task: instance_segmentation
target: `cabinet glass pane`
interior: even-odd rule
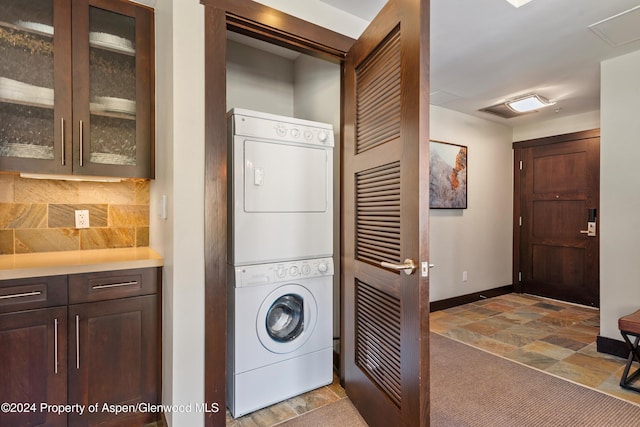
[[[54,129],[54,81],[53,58],[54,53],[53,34],[53,0],[0,0],[0,156],[26,158],[53,159]]]
[[[91,6],[89,15],[90,71],[90,159],[91,163],[122,165],[136,165],[136,83],[135,18]]]

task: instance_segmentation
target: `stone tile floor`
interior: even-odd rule
[[[337,401],[346,397],[344,390],[340,385],[338,376],[334,375],[333,383],[328,385],[295,397],[236,419],[232,418],[227,409],[226,427],[262,427],[273,426],[285,421],[291,419],[318,408]]]
[[[619,388],[619,381],[626,359],[596,352],[596,338],[599,332],[599,311],[593,308],[575,305],[524,294],[508,294],[436,312],[430,313],[430,327],[431,331],[468,344],[492,353],[640,405],[640,394]],[[227,427],[262,427],[273,426],[346,397],[335,376],[332,384],[236,419],[227,414]]]

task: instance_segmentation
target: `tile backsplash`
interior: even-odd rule
[[[148,180],[126,180],[119,183],[31,179],[21,178],[18,174],[8,173],[0,173],[0,254],[12,254],[42,252],[132,247],[143,247],[149,245],[149,213],[150,185]],[[90,229],[75,229],[75,210],[89,210]]]

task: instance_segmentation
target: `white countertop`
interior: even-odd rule
[[[8,255],[0,255],[0,280],[59,275],[142,268],[163,266],[163,258],[152,249],[147,247],[139,248],[126,248],[49,252]]]

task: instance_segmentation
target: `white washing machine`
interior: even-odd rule
[[[228,296],[227,371],[227,404],[232,416],[238,417],[308,391],[331,383],[333,376],[332,317],[332,289],[333,263],[331,258],[322,258],[267,264],[235,267],[229,269],[230,275]]]
[[[241,109],[233,109],[228,114],[229,172],[229,202],[228,263],[235,266],[303,259],[326,257],[333,255],[333,158],[334,136],[333,125]]]

